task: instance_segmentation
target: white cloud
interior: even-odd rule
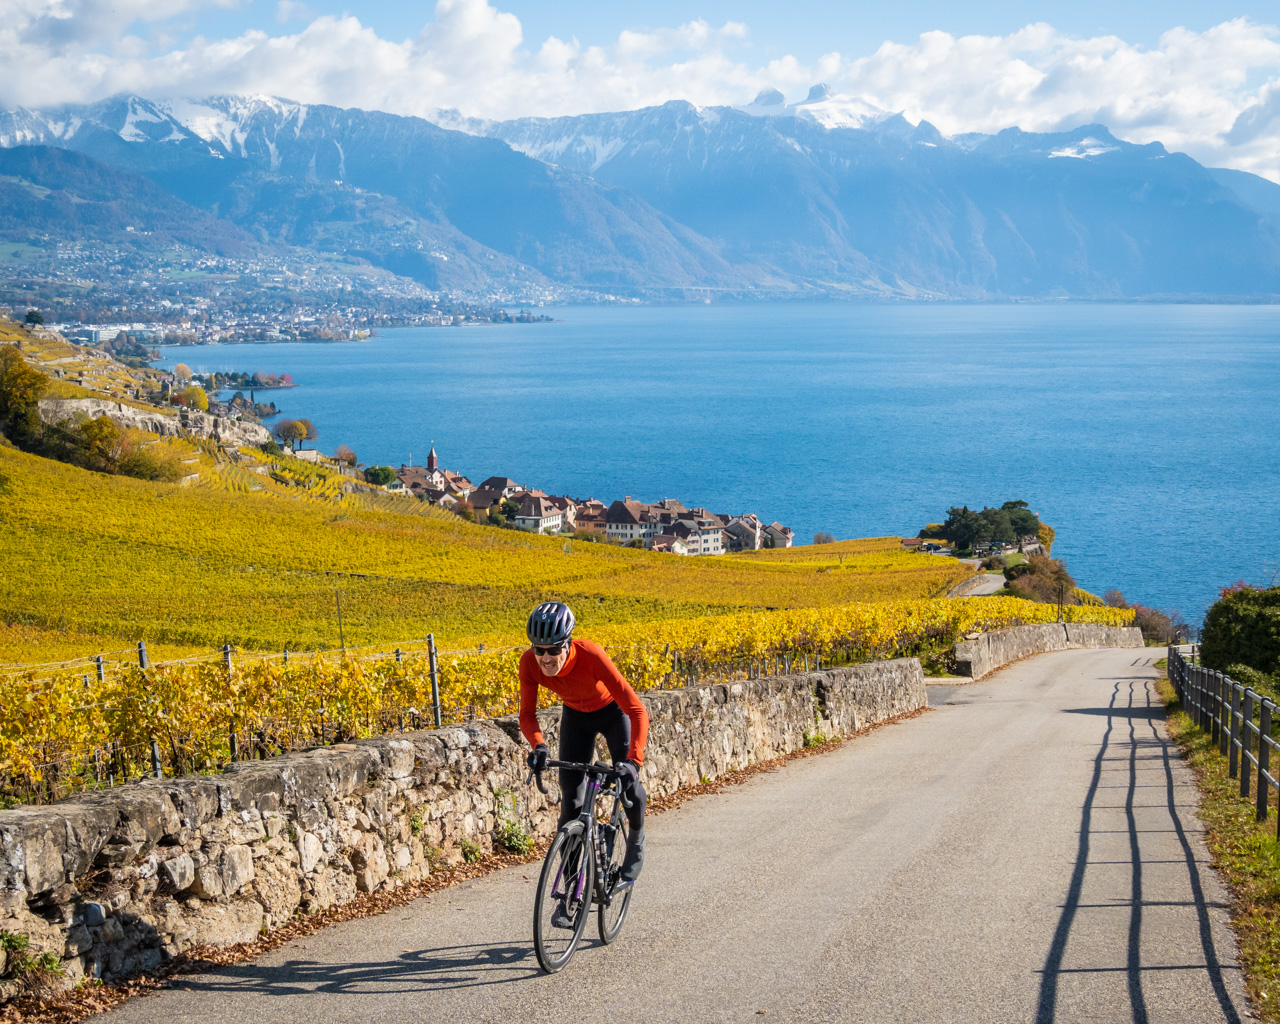
[[[1045,24],[1035,24],[1004,37],[953,37],[944,33],[927,33],[912,45],[885,43],[876,53],[844,66],[839,84],[888,109],[902,110],[911,121],[926,117],[945,133],[995,130],[1014,125],[1033,131],[1061,130],[1093,122],[1105,124],[1118,136],[1139,143],[1158,141],[1210,164],[1228,164],[1276,176],[1280,168],[1280,108],[1273,97],[1280,86],[1280,30],[1236,18],[1199,34],[1180,28],[1167,32],[1153,49],[1139,48],[1113,36],[1083,39],[1064,36]],[[1249,88],[1253,77],[1262,78],[1262,86]],[[1252,125],[1268,126],[1253,134]]]
[[[169,25],[204,6],[234,6],[238,0],[8,0],[0,35],[0,63],[25,70],[0,82],[0,105],[44,106],[131,91],[153,96],[196,96],[219,92],[259,93],[422,115],[446,107],[489,118],[625,109],[683,98],[699,104],[744,103],[764,87],[777,87],[794,102],[817,80],[880,107],[932,122],[945,132],[992,131],[1015,125],[1031,130],[1056,130],[1098,121],[1132,142],[1160,141],[1210,164],[1242,167],[1280,180],[1280,29],[1238,18],[1200,33],[1175,28],[1147,49],[1115,37],[1073,38],[1041,23],[1001,36],[960,36],[931,31],[908,43],[886,43],[871,55],[786,55],[761,64],[747,59],[749,26],[733,21],[718,27],[701,20],[666,29],[625,32],[607,45],[587,45],[576,39],[525,40],[519,19],[483,0],[437,0],[434,18],[412,39],[389,41],[351,16],[315,18],[298,31],[251,31],[230,39],[195,38],[176,48],[168,39]],[[280,22],[309,17],[301,0],[277,0]]]
[[[305,2],[301,0],[278,0],[277,5],[275,19],[277,23],[282,25],[295,21],[301,21],[311,16],[312,12]]]

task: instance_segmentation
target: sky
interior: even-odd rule
[[[1280,181],[1280,4],[1253,0],[1021,2],[870,4],[856,0],[793,0],[782,2],[662,0],[625,4],[604,0],[392,0],[341,5],[328,0],[0,0],[0,62],[23,72],[0,80],[0,107],[46,107],[131,92],[159,98],[245,92],[424,116],[444,108],[493,119],[627,109],[683,98],[700,105],[748,103],[762,88],[776,88],[794,103],[819,81],[840,94],[935,125],[946,134],[1018,127],[1031,131],[1063,130],[1098,121],[1131,142],[1159,141],[1206,164],[1250,170]]]

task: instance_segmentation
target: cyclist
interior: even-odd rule
[[[641,874],[644,852],[644,820],[646,795],[638,777],[648,734],[648,711],[601,646],[571,636],[576,621],[570,609],[561,602],[545,602],[533,610],[527,622],[527,635],[531,645],[519,662],[521,731],[533,749],[528,756],[529,767],[540,772],[548,761],[548,751],[536,714],[539,687],[544,687],[563,699],[558,759],[586,764],[594,761],[597,736],[603,736],[632,806],[627,812],[631,832],[620,871],[623,882],[634,882]],[[562,801],[558,828],[582,813],[588,779],[582,771],[558,770]]]

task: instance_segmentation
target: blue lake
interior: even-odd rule
[[[286,416],[312,419],[324,452],[346,442],[367,463],[423,462],[433,442],[443,465],[478,481],[496,473],[556,494],[653,500],[666,496],[725,512],[753,511],[791,526],[805,542],[821,529],[843,537],[913,533],[956,503],[977,507],[1023,497],[1059,532],[1054,551],[1088,590],[1120,589],[1131,600],[1177,610],[1196,622],[1222,586],[1238,579],[1265,583],[1280,564],[1280,307],[1085,305],[918,306],[914,305],[777,304],[773,305],[563,308],[553,324],[386,330],[366,343],[242,345],[164,350],[164,365],[185,362],[198,372],[238,370],[293,374],[299,388],[258,395],[275,400]]]

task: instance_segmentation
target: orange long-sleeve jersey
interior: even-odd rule
[[[531,649],[523,654],[519,663],[520,697],[519,723],[522,733],[532,746],[545,742],[536,714],[539,685],[559,696],[568,707],[584,713],[598,710],[615,701],[631,720],[631,735],[628,757],[640,765],[643,761],[648,729],[648,711],[631,686],[599,645],[574,638],[565,665],[556,676],[544,676]]]

